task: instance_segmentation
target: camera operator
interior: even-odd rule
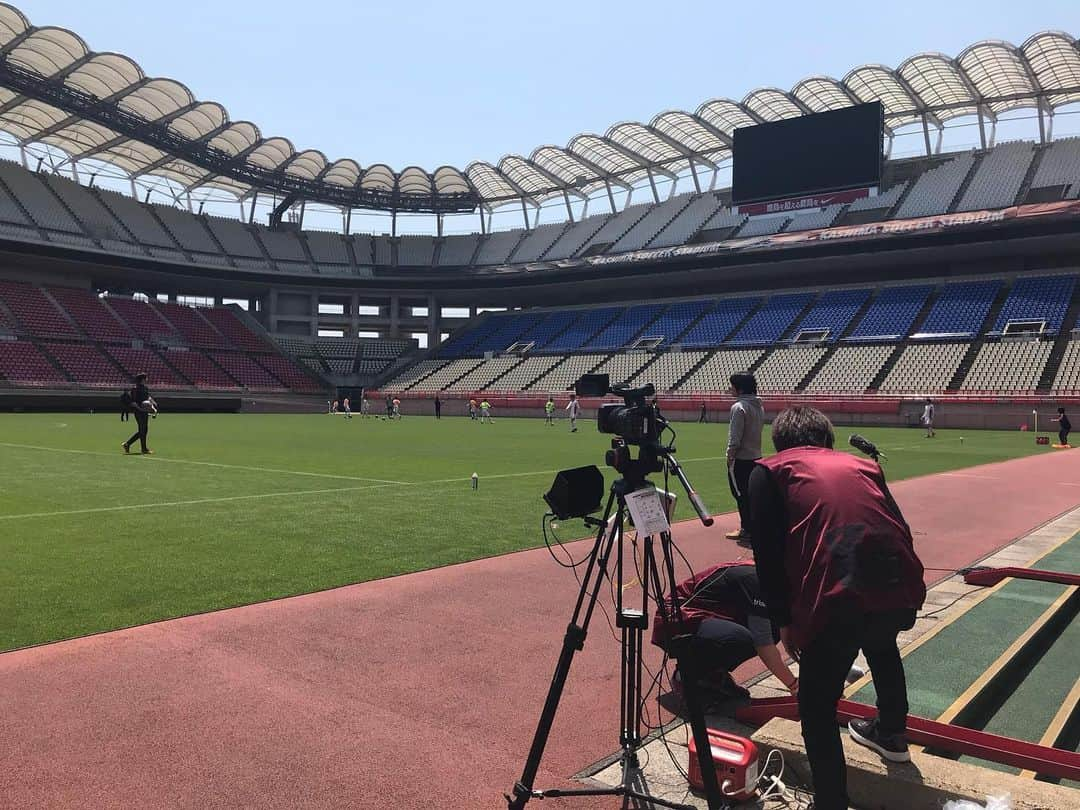
[[[926,595],[922,565],[914,551],[911,531],[888,489],[879,465],[833,449],[834,433],[828,418],[815,408],[795,406],[780,413],[772,423],[772,438],[778,454],[758,462],[750,478],[751,521],[756,565],[766,603],[787,649],[800,664],[799,707],[804,741],[813,778],[818,810],[847,809],[846,770],[836,715],[846,676],[860,649],[866,654],[877,690],[878,718],[853,721],[849,726],[852,738],[896,763],[910,760],[905,737],[908,706],[904,671],[897,644],[898,632],[911,628]]]
[[[757,460],[761,458],[761,437],[764,421],[764,408],[757,394],[756,378],[749,372],[740,372],[730,376],[730,394],[737,398],[730,410],[729,427],[726,455],[729,485],[737,503],[740,519],[740,527],[738,531],[729,532],[726,536],[745,546],[750,546],[749,478]]]
[[[702,679],[698,686],[724,697],[749,698],[749,692],[734,681],[731,672],[756,654],[793,695],[798,694],[798,680],[785,663],[776,645],[779,640],[779,631],[770,620],[766,605],[761,596],[757,575],[752,562],[735,562],[716,565],[681,582],[674,591],[681,605],[682,624],[668,623],[658,609],[653,624],[652,643],[671,653],[671,640],[690,635],[689,645],[684,655],[695,656]],[[677,669],[672,683],[679,684]]]

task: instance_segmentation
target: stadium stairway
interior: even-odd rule
[[[849,336],[865,316],[881,290],[877,290],[868,295],[859,309],[846,325],[837,340],[832,342],[831,344],[801,381],[795,387],[795,392],[801,392],[805,389],[838,349],[843,344],[843,340]]]
[[[267,247],[260,236],[259,229],[252,229],[251,233],[263,259],[267,264],[270,269],[279,270],[276,262],[271,255]],[[306,239],[297,239],[304,247],[304,253],[310,261],[310,256],[306,248]]]
[[[588,257],[605,253],[615,244],[634,228],[640,220],[647,216],[652,209],[651,205],[644,205],[639,216],[628,219],[625,227],[620,232],[611,234],[609,242],[599,242],[591,244],[588,248],[579,254],[580,257]]]
[[[196,215],[195,219],[203,226],[203,230],[207,233],[210,241],[225,260],[229,266],[235,267],[237,266],[235,261],[218,237],[213,228],[209,227],[202,215]]]
[[[682,385],[696,373],[715,353],[715,351],[709,351],[683,375],[675,381],[675,383],[670,387],[669,391],[678,391]]]
[[[984,321],[979,329],[975,334],[955,374],[945,390],[950,392],[959,390],[986,340],[987,333],[992,329],[1012,287],[1012,283],[1006,283],[1001,285]]]
[[[1030,162],[1024,178],[1021,183],[1018,194],[1012,204],[1019,205],[1025,202],[1044,156],[1049,148],[1049,145],[1045,145],[1036,147],[1032,158]]]
[[[936,304],[940,290],[938,286],[930,291],[925,300],[922,307],[913,320],[907,335],[903,336],[896,344],[893,352],[888,358],[869,385],[868,391],[877,391],[882,384],[887,378],[906,348],[911,343],[908,335],[917,333]]]
[[[51,293],[46,287],[42,286],[38,288],[42,294],[59,312],[62,318],[74,329],[76,334],[85,338],[93,340],[93,338],[88,338],[85,332],[73,317]]]
[[[1036,388],[1037,392],[1043,393],[1051,391],[1070,339],[1074,337],[1072,333],[1078,326],[1078,317],[1080,317],[1080,284],[1074,288],[1072,299],[1050,353]]]
[[[88,226],[67,203],[56,190],[51,183],[47,181],[46,176],[42,176],[42,185],[47,191],[58,206],[64,210],[82,229],[84,234],[89,238],[99,247],[103,247],[99,237],[94,234]]]
[[[195,260],[191,253],[186,249],[162,217],[158,213],[152,204],[144,206],[146,211],[157,223],[175,244],[175,249],[184,255],[188,261],[194,262]]]
[[[955,195],[943,213],[951,213],[955,212],[977,174],[980,166],[985,158],[986,152],[980,154],[976,154],[963,180],[960,184]]]

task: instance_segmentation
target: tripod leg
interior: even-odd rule
[[[613,525],[608,530],[608,520],[615,498],[614,490],[609,497],[602,522],[582,582],[574,612],[565,634],[562,648],[521,778],[514,784],[511,795],[506,795],[509,810],[522,810],[533,794],[534,783],[575,652],[583,648],[588,626],[606,574],[609,558],[615,543],[620,540],[624,516],[623,505],[619,505]]]

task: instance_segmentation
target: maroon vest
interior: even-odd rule
[[[653,624],[652,643],[663,647],[672,636],[693,634],[704,619],[709,618],[725,619],[746,626],[747,622],[746,606],[730,601],[720,601],[708,598],[703,593],[689,598],[720,569],[726,569],[736,565],[752,565],[751,560],[725,563],[713,566],[695,574],[677,585],[675,592],[681,605],[690,600],[681,610],[682,621],[681,625],[675,625],[673,616],[671,623],[665,623],[659,609],[655,612]],[[670,615],[672,608],[672,599],[667,597],[667,611]]]
[[[816,447],[792,448],[757,462],[769,470],[784,501],[787,520],[784,560],[790,596],[794,642],[805,648],[831,618],[843,611],[869,612],[896,609],[919,609],[926,596],[923,567],[914,550],[910,530],[897,510],[888,502],[883,474],[875,463],[842,452]]]

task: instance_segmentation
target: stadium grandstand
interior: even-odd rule
[[[73,31],[36,27],[15,7],[0,4],[0,127],[9,161],[0,161],[0,236],[6,260],[0,294],[0,377],[9,393],[39,389],[109,389],[143,366],[178,393],[271,392],[325,399],[338,389],[378,389],[408,398],[492,392],[524,398],[566,392],[581,373],[598,370],[621,382],[655,382],[667,397],[721,395],[731,370],[753,369],[768,392],[793,396],[1057,396],[1080,389],[1073,367],[1076,354],[1080,140],[1067,129],[1080,98],[1080,51],[1073,35],[1050,30],[1018,44],[979,41],[954,57],[919,53],[894,68],[857,66],[840,79],[810,77],[787,91],[759,88],[740,100],[710,99],[693,112],[665,111],[646,124],[630,122],[502,160],[426,169],[327,157],[230,117],[219,103],[196,99],[180,81],[149,77],[124,55],[95,52]],[[739,205],[723,182],[730,174],[735,129],[851,107],[880,101],[885,155],[878,183],[839,200],[822,194],[758,207]],[[389,234],[353,233],[356,212],[379,212],[389,217]],[[336,211],[340,233],[305,228],[304,211]],[[978,143],[958,151],[941,150],[946,127],[964,126]],[[398,233],[397,222],[427,217],[430,233]],[[523,227],[492,230],[496,215],[515,210]],[[998,128],[1014,131],[1021,115],[1030,135],[997,143]],[[899,156],[899,145],[914,141],[922,154]]]

